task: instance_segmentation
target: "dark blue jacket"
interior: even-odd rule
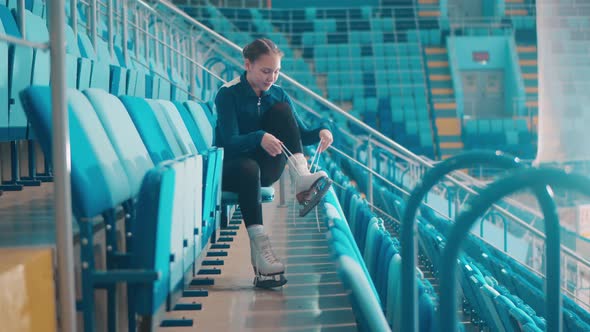
[[[245,73],[224,85],[218,91],[215,101],[218,119],[217,120],[216,145],[225,148],[225,159],[232,159],[246,155],[251,155],[260,145],[262,138],[265,133],[260,127],[260,117],[276,103],[284,102],[289,103],[298,124],[303,145],[309,145],[319,142],[319,131],[323,129],[329,129],[328,123],[323,123],[318,128],[309,129],[304,123],[296,111],[293,102],[284,90],[276,85],[272,85],[270,89],[264,92],[258,97],[248,82]]]

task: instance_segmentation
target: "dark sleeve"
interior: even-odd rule
[[[317,143],[320,141],[319,132],[324,129],[332,131],[328,121],[324,121],[320,122],[318,126],[310,128],[304,123],[302,119],[297,112],[295,106],[293,102],[286,92],[284,92],[284,98],[283,102],[288,102],[292,110],[298,125],[300,132],[301,140],[303,145],[309,145]]]
[[[217,134],[216,141],[217,145],[224,148],[227,156],[232,156],[255,151],[260,144],[265,131],[260,130],[241,135],[239,131],[237,112],[237,102],[235,97],[227,87],[221,87],[216,97],[215,102],[218,115],[217,124]]]

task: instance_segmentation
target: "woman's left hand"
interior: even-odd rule
[[[332,133],[328,130],[326,129],[322,129],[319,133],[320,140],[320,145],[319,152],[322,152],[326,150],[330,147],[333,142],[333,137]]]

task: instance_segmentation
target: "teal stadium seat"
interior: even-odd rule
[[[171,165],[163,165],[147,170],[151,165],[136,135],[129,134],[132,128],[128,126],[123,132],[118,132],[125,124],[120,104],[111,97],[103,99],[100,91],[91,91],[87,93],[98,105],[98,113],[94,113],[92,104],[81,92],[69,89],[67,93],[70,124],[72,171],[72,208],[80,226],[81,235],[89,241],[89,245],[82,248],[82,260],[88,263],[89,268],[82,271],[82,306],[85,328],[90,331],[94,325],[94,288],[100,284],[111,284],[106,288],[114,291],[114,283],[129,281],[140,285],[130,285],[130,295],[136,312],[143,315],[151,315],[164,304],[169,293],[170,271],[176,268],[169,260],[174,247],[183,247],[183,237],[170,237],[179,220],[174,218],[179,209],[173,205],[174,199],[172,193],[191,197],[191,191],[184,187],[177,187],[179,181],[174,181],[176,175],[184,179],[184,174],[177,173]],[[115,268],[108,272],[98,271],[94,265],[93,223],[89,222],[94,216],[105,215],[105,222],[114,225],[113,209],[133,199],[137,196],[137,219],[142,222],[129,225],[133,234],[133,246],[128,248],[131,269],[119,274]],[[21,96],[32,125],[37,133],[45,153],[51,156],[51,100],[50,89],[46,87],[31,87],[22,92]],[[109,131],[117,130],[116,135],[110,136],[101,124],[106,123]],[[109,320],[114,319],[111,314],[116,315],[116,308],[109,308]],[[98,115],[109,117],[108,121],[101,121]],[[125,162],[121,160],[135,160],[137,164]],[[138,191],[138,179],[143,179]],[[187,168],[189,164],[184,162],[183,167]],[[116,275],[110,276],[110,271]],[[117,116],[117,120],[110,117]]]
[[[10,141],[26,138],[27,119],[23,109],[22,102],[18,97],[18,93],[31,84],[32,71],[33,65],[33,51],[31,48],[17,45],[10,45],[8,48],[8,56],[5,58],[8,78],[9,104],[9,108],[6,108],[6,113],[2,116],[5,120],[0,123],[5,122],[5,129],[2,137],[4,141]],[[5,33],[9,36],[20,39],[22,36],[13,15],[8,7],[0,5],[0,22]],[[18,76],[13,74],[18,72]]]
[[[9,81],[9,47],[7,43],[0,43],[0,66],[0,130],[0,140],[5,140],[8,136],[9,109],[10,105],[9,101],[10,91],[8,83]],[[1,17],[4,7],[0,5],[0,33],[4,34],[8,34],[5,30]]]

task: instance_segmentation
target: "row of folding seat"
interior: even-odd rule
[[[77,89],[100,88],[118,95],[125,94],[183,101],[188,99],[188,84],[183,80],[175,69],[165,70],[151,58],[149,62],[141,58],[132,60],[124,57],[119,36],[115,36],[115,44],[113,57],[109,51],[107,43],[99,37],[94,46],[85,31],[85,11],[80,3],[79,10],[79,32],[76,36],[70,26],[66,26],[66,79],[68,87]],[[1,43],[0,48],[0,72],[0,141],[15,141],[23,139],[35,140],[35,132],[28,127],[28,122],[23,110],[21,102],[17,95],[19,91],[30,85],[49,85],[49,52]],[[27,1],[25,15],[26,35],[22,37],[17,22],[16,1],[8,1],[6,6],[0,3],[0,31],[14,38],[25,38],[33,42],[46,43],[49,39],[45,15],[45,4],[41,1]],[[20,181],[18,171],[18,149],[12,153],[12,184]],[[34,154],[29,154],[29,177],[34,178],[36,174]],[[99,25],[102,29],[98,36],[107,36],[104,18]],[[202,97],[210,96],[207,91],[203,90]],[[128,43],[129,47],[134,47],[134,43]]]
[[[335,71],[354,71],[377,72],[380,70],[404,72],[417,72],[424,76],[424,66],[421,57],[417,56],[375,55],[362,55],[357,56],[353,55],[339,55],[334,57],[326,56],[318,56],[314,57],[314,61],[316,70],[321,73],[327,73]]]
[[[427,254],[432,263],[432,267],[435,271],[440,267],[439,258],[444,242],[444,236],[434,232],[437,230],[424,219],[418,219],[418,228],[421,234],[421,247],[425,248]],[[469,302],[473,303],[473,312],[470,314],[480,314],[481,316],[474,316],[473,322],[481,325],[483,320],[487,324],[492,324],[496,322],[491,321],[490,316],[486,315],[488,306],[484,306],[481,302],[475,302],[477,298],[471,296],[472,292],[472,286],[469,282],[482,285],[482,278],[476,279],[470,275],[463,273],[460,280],[463,288],[463,293]],[[374,190],[380,194],[374,196],[375,202],[380,206],[384,206],[386,211],[399,220],[404,209],[404,202],[402,198],[392,193],[377,183],[373,184],[378,188]],[[424,229],[433,230],[435,231],[428,235],[424,235]],[[467,271],[472,271],[471,267],[467,265],[462,267]],[[530,328],[534,328],[537,326],[531,323]],[[363,176],[356,171],[357,176]],[[482,321],[478,320],[479,317],[482,317]],[[385,165],[379,168],[389,167]],[[379,173],[383,175],[388,173]],[[536,329],[531,330],[536,331]]]
[[[327,223],[333,248],[342,265],[342,257],[346,257],[350,261],[357,261],[356,280],[365,279],[369,281],[370,288],[366,287],[363,294],[356,294],[354,288],[352,294],[353,302],[363,300],[368,305],[373,306],[373,316],[378,305],[390,329],[399,331],[401,318],[400,277],[401,258],[399,252],[399,243],[385,228],[384,222],[372,213],[367,203],[361,196],[349,179],[340,169],[335,161],[326,156],[323,163],[331,178],[340,185],[335,189],[338,194],[326,199]],[[419,305],[421,326],[420,331],[432,331],[434,327],[434,307],[433,300],[434,292],[431,285],[424,279],[418,278],[420,300]],[[356,316],[362,328],[367,326],[368,322],[364,321],[370,317],[363,310],[370,310],[360,307]],[[365,298],[374,293],[377,301]],[[375,323],[380,322],[381,317],[373,318]],[[345,283],[348,277],[343,277]]]
[[[49,53],[22,46],[9,46],[4,43],[0,43],[0,131],[0,141],[8,141],[29,138],[33,138],[31,133],[27,131],[27,120],[23,110],[21,102],[18,97],[18,92],[30,85],[34,84],[49,85]],[[17,14],[15,10],[0,4],[0,31],[9,36],[20,39],[25,38],[33,42],[45,43],[50,38],[43,18],[34,14],[28,10],[25,11],[25,18],[28,28],[25,36],[21,34],[16,18]]]
[[[188,105],[172,105],[165,101],[147,100],[137,97],[116,97],[100,89],[88,89],[83,92],[68,88],[67,97],[71,143],[72,209],[80,227],[82,273],[82,298],[79,308],[83,311],[85,331],[95,330],[94,303],[94,289],[107,287],[110,304],[116,297],[116,283],[127,283],[130,288],[128,295],[128,309],[132,315],[153,316],[166,302],[173,291],[184,288],[184,274],[191,271],[196,257],[200,255],[212,232],[208,229],[216,227],[203,219],[202,210],[208,209],[203,203],[203,184],[209,182],[209,176],[203,174],[203,158],[194,147],[180,140],[181,124],[178,120],[183,109],[188,113]],[[21,96],[28,117],[46,154],[51,156],[51,91],[49,87],[34,86],[22,91]],[[94,260],[94,225],[92,219],[102,215],[108,231],[107,240],[107,270],[98,270]],[[124,230],[118,227],[114,212],[120,205],[124,207],[126,214]],[[116,324],[116,306],[109,305],[109,329]],[[120,250],[117,235],[121,232],[126,235],[126,252]],[[208,170],[213,177],[215,172]]]
[[[409,87],[418,86],[423,86],[421,94],[425,96],[426,90],[424,86],[424,79],[423,72],[407,68],[403,69],[387,69],[383,68],[382,71],[373,73],[363,71],[358,67],[353,67],[349,70],[341,71],[342,70],[329,71],[327,74],[327,78],[330,84],[337,85],[363,85],[386,86],[404,85]]]
[[[513,295],[513,299],[514,304],[524,309],[529,315],[535,314],[543,317],[545,312],[543,285],[542,279],[523,266],[505,253],[491,246],[485,244],[475,237],[470,236],[466,245],[466,253],[472,257],[477,259],[488,271],[493,272],[488,274],[495,277],[498,281],[506,290],[501,289],[501,293],[506,296],[507,291]],[[590,314],[565,295],[564,300],[564,306],[563,317],[565,325],[565,330],[577,331],[590,329]],[[449,227],[448,221],[440,218],[427,211],[423,211],[423,213],[429,221],[439,229],[445,229]],[[526,303],[530,309],[521,304]]]
[[[223,151],[213,146],[216,117],[209,104],[186,101],[188,96],[174,86],[179,81],[170,76],[172,84],[154,73],[174,72],[150,59],[151,68],[143,70],[144,58],[133,63],[124,57],[119,47],[115,45],[115,54],[111,58],[106,41],[96,40],[96,50],[82,28],[76,36],[70,27],[66,27],[67,96],[70,125],[72,172],[72,206],[81,237],[82,295],[77,307],[83,313],[85,330],[92,331],[103,323],[95,320],[94,288],[106,288],[108,296],[108,330],[115,330],[117,322],[116,283],[128,283],[128,309],[131,316],[152,316],[160,313],[162,308],[172,310],[172,293],[183,289],[187,282],[185,276],[196,273],[195,263],[209,242],[216,238],[215,231],[220,228],[222,213],[238,203],[236,193],[221,192],[221,175]],[[51,156],[51,95],[48,87],[50,67],[48,53],[18,46],[5,47],[0,42],[0,55],[7,54],[9,70],[0,72],[12,76],[5,79],[10,82],[17,78],[24,78],[22,84],[0,85],[0,101],[21,106],[22,127],[30,126],[47,156]],[[106,270],[99,270],[95,264],[94,223],[91,219],[102,215],[107,231]],[[45,20],[27,11],[27,39],[41,43],[49,40]],[[14,13],[0,4],[0,31],[7,25],[6,33],[20,39]],[[263,203],[274,199],[274,188],[262,188]],[[120,229],[116,212],[122,207],[125,213],[124,229]],[[23,91],[20,98],[15,94],[31,84],[36,85]],[[134,330],[134,319],[129,319],[129,330]],[[126,242],[124,246],[117,240],[123,238]]]
[[[476,314],[473,321],[479,324],[481,319],[492,327],[501,325],[508,331],[521,331],[514,327],[515,320],[532,331],[543,330],[545,323],[543,318],[545,310],[542,280],[507,254],[482,241],[474,236],[470,236],[465,246],[466,255],[461,258],[460,271],[460,280],[464,294],[470,305],[466,310]],[[452,226],[451,222],[441,217],[430,207],[423,206],[421,210],[422,217],[418,217],[418,228],[421,235],[420,245],[426,250],[434,271],[440,268],[440,255],[444,246],[445,236]],[[589,329],[590,315],[577,304],[568,297],[564,297],[564,321],[566,330],[576,331]],[[402,216],[398,212],[404,210],[404,202],[402,198],[391,193],[384,193],[384,189],[379,187],[378,180],[374,185],[378,194],[374,195],[375,201],[397,219]],[[375,170],[393,182],[400,184],[400,180],[391,161],[375,163]],[[366,172],[348,162],[347,167],[361,188],[367,188],[366,179]],[[375,148],[375,160],[380,160],[380,154],[390,154]],[[359,161],[366,163],[366,153],[359,153]]]

